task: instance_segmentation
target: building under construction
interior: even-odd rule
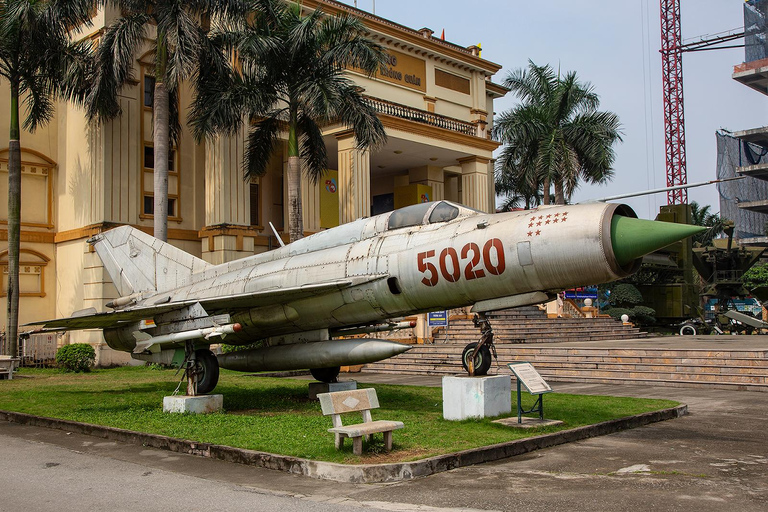
[[[735,237],[743,243],[753,245],[768,245],[766,233],[768,218],[768,125],[728,134],[720,131],[717,135],[718,160],[717,165],[718,179],[744,175],[747,179],[719,184],[721,217],[735,221]],[[745,61],[734,67],[734,79],[768,97],[768,0],[748,0],[744,5],[745,47]]]

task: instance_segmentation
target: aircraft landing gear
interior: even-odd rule
[[[479,342],[468,344],[463,351],[462,356],[462,365],[470,376],[479,376],[486,375],[491,365],[491,356],[497,358],[495,347],[493,343],[494,334],[490,322],[484,313],[478,313],[473,320],[475,326],[480,328],[481,332],[481,338]]]
[[[338,376],[340,372],[340,367],[336,367],[324,368],[318,368],[310,369],[311,375],[318,381],[326,383],[333,383],[338,382]]]
[[[192,343],[187,343],[185,350],[187,354],[185,369],[185,373],[187,380],[187,396],[193,396],[210,393],[216,387],[219,377],[219,367],[218,362],[214,354],[208,349],[202,349],[194,350]]]

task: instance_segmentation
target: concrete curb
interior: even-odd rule
[[[502,459],[557,445],[604,435],[680,417],[687,414],[687,404],[675,407],[529,438],[433,457],[412,462],[384,464],[349,465],[311,460],[219,445],[210,444],[115,428],[7,411],[0,411],[0,420],[28,425],[63,430],[123,442],[232,462],[257,466],[320,479],[354,483],[370,483],[393,482],[421,477],[465,466]]]

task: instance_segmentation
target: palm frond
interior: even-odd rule
[[[266,173],[269,160],[277,145],[280,126],[278,119],[274,117],[266,117],[266,118],[256,121],[250,129],[247,139],[245,155],[244,172],[246,179],[261,176]]]

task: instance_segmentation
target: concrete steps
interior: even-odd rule
[[[548,318],[545,312],[535,307],[524,307],[495,312],[488,315],[494,330],[496,344],[544,343],[635,339],[647,336],[647,334],[634,327],[624,325],[620,322],[611,318]],[[433,337],[438,342],[446,340],[451,343],[465,344],[476,341],[479,337],[479,330],[474,326],[471,316],[465,317],[451,317],[448,328],[438,328],[433,331]]]
[[[506,364],[518,361],[531,362],[546,379],[553,381],[599,383],[646,383],[656,385],[689,386],[703,386],[732,389],[747,389],[768,391],[768,349],[734,349],[730,350],[649,348],[604,348],[527,345],[523,347],[500,345],[497,349],[499,360],[492,365],[490,373],[512,374]],[[409,352],[381,362],[366,365],[363,371],[420,375],[451,375],[463,373],[460,360],[464,344],[417,345]]]

